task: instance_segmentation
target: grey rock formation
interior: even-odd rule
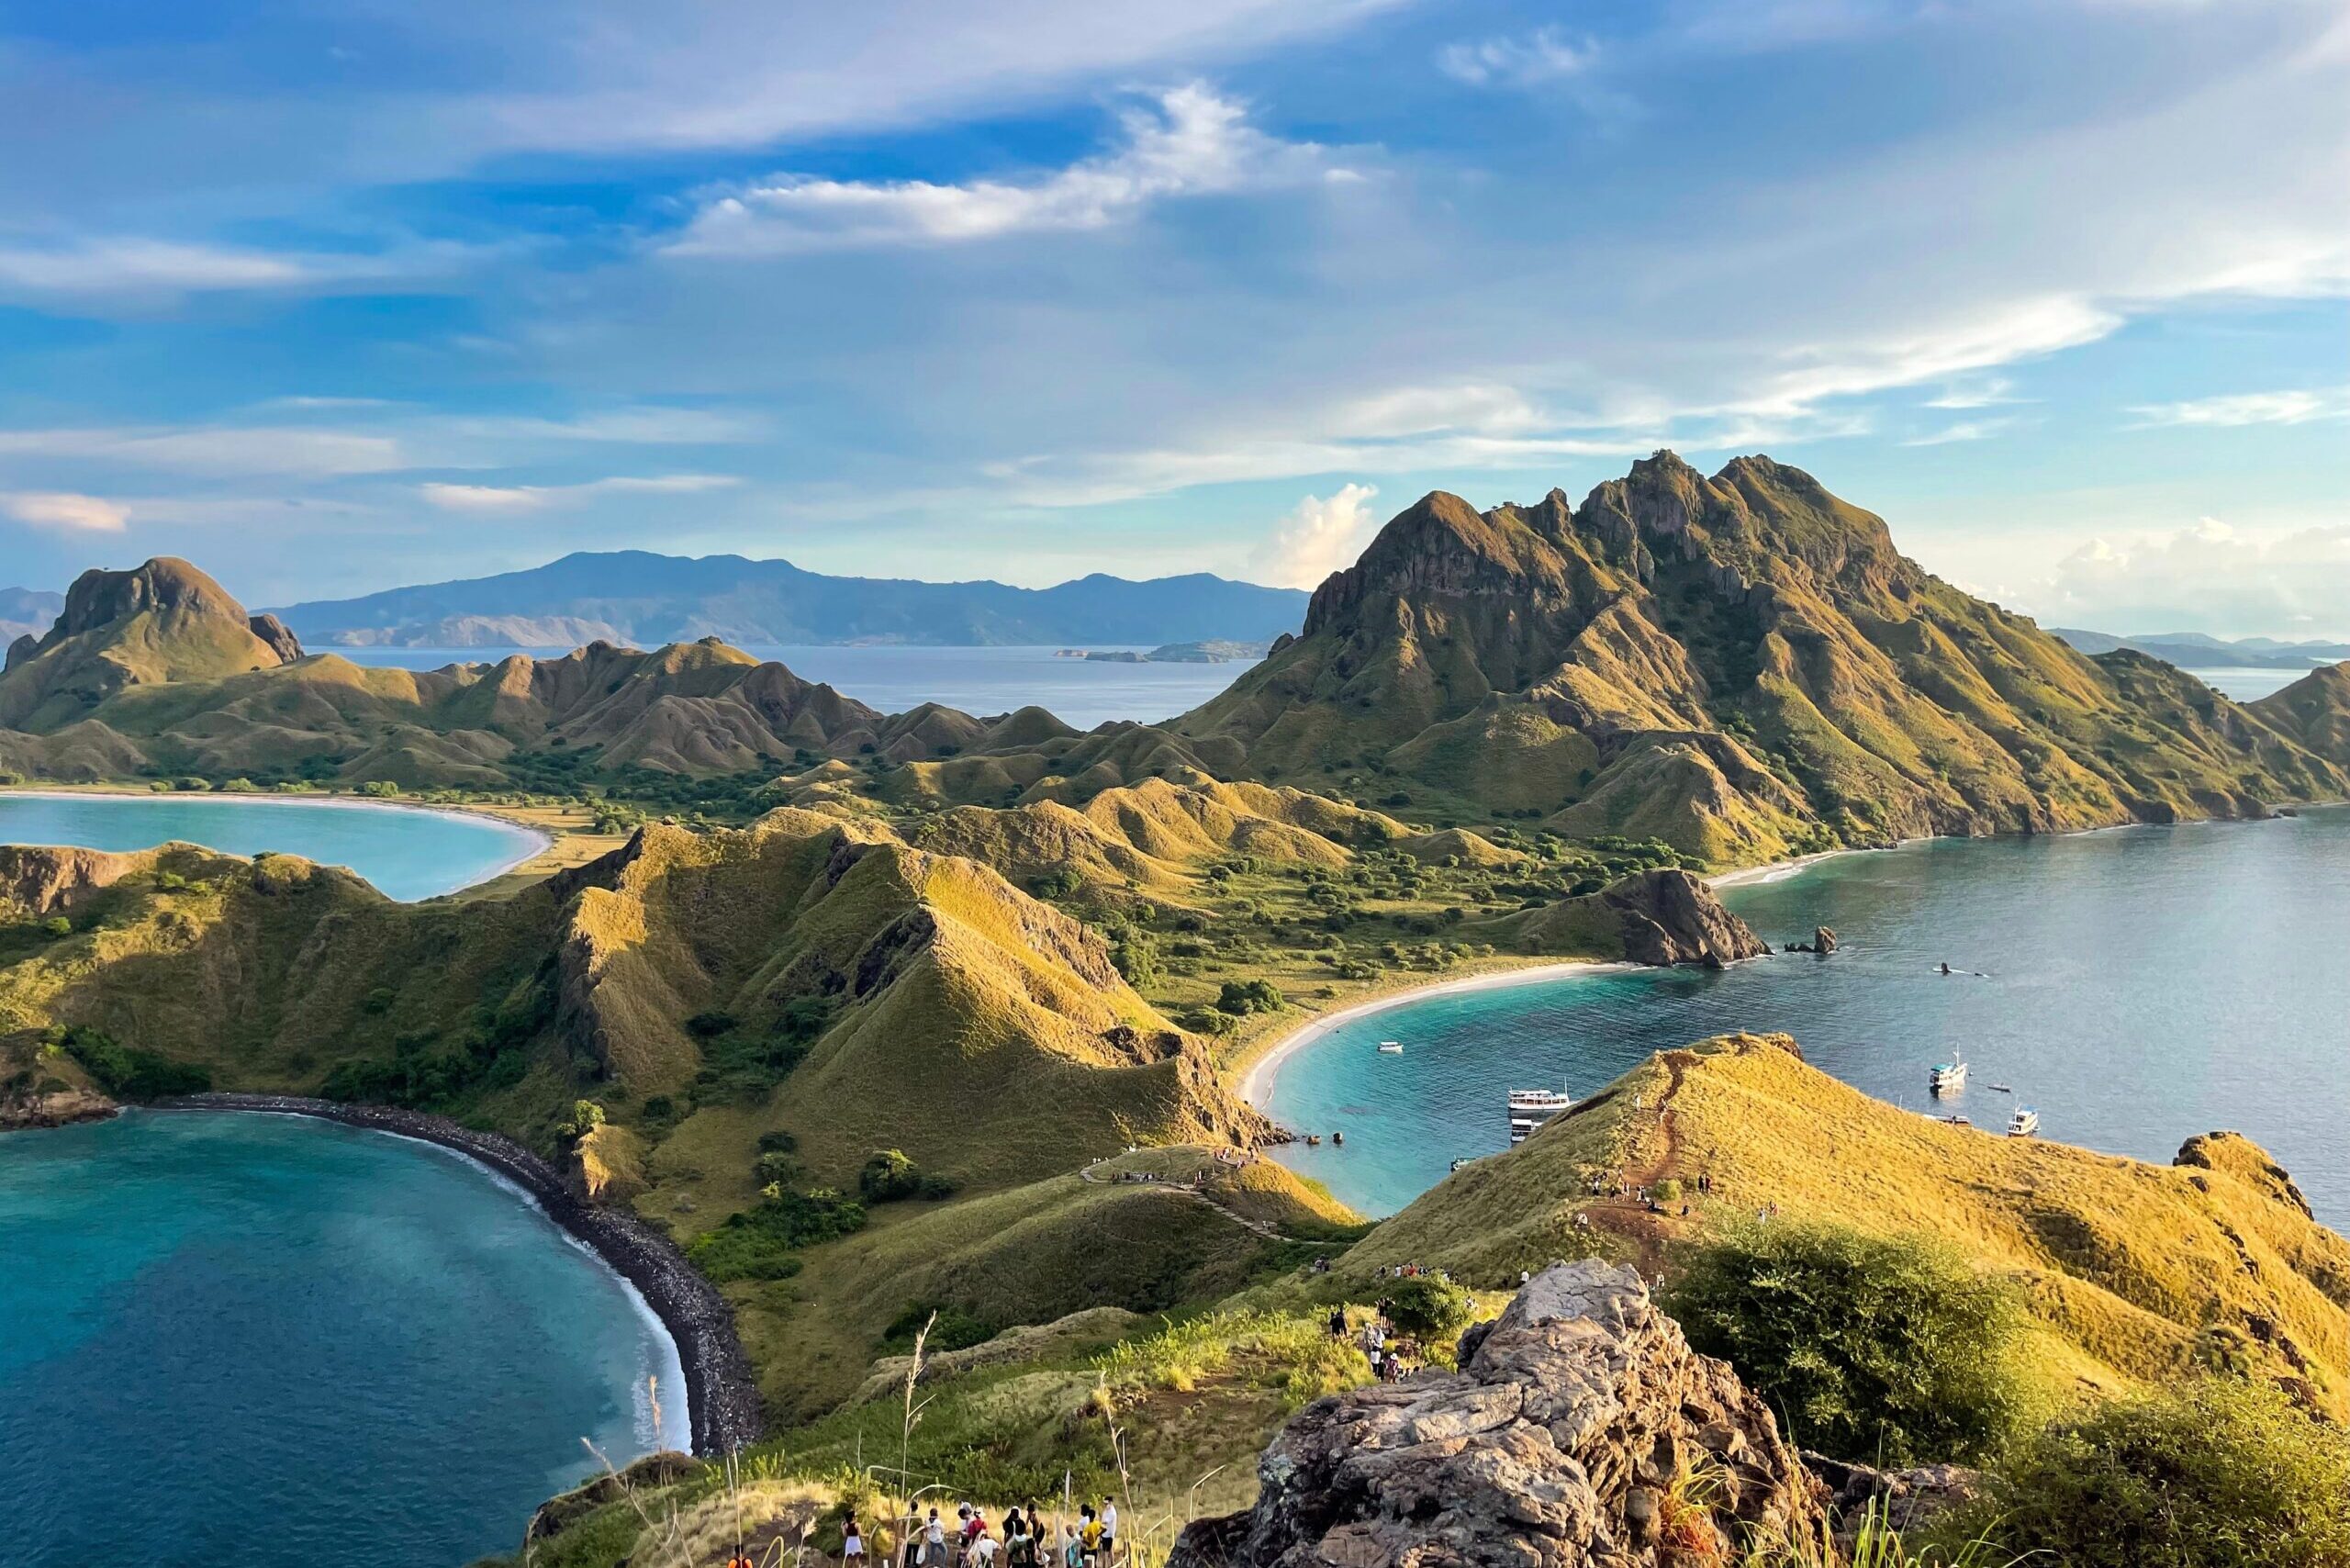
[[[305,656],[303,649],[294,633],[273,613],[264,612],[250,617],[248,624],[252,634],[268,646],[285,663],[293,663]]]
[[[1627,959],[1658,966],[1699,963],[1710,968],[1768,954],[1770,948],[1740,920],[1723,906],[1703,881],[1684,870],[1652,870],[1628,879],[1608,889],[1603,897],[1620,918]]]
[[[1259,1500],[1249,1512],[1194,1522],[1179,1540],[1168,1568],[1658,1568],[1673,1562],[1715,1560],[1752,1536],[1817,1538],[1824,1518],[1818,1491],[1763,1403],[1745,1389],[1728,1364],[1695,1353],[1631,1269],[1588,1260],[1553,1267],[1527,1283],[1499,1318],[1462,1336],[1460,1370],[1323,1398],[1291,1421],[1261,1456]]]

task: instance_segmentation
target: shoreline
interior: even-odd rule
[[[546,1161],[509,1138],[423,1113],[285,1095],[218,1092],[148,1102],[144,1108],[300,1115],[424,1142],[463,1156],[517,1186],[567,1236],[586,1247],[632,1288],[665,1329],[675,1348],[687,1388],[691,1450],[701,1458],[716,1457],[757,1440],[764,1431],[760,1397],[729,1305],[717,1288],[690,1265],[673,1241],[632,1213],[599,1206],[577,1197]]]
[[[0,799],[41,799],[70,801],[97,797],[160,803],[185,803],[192,801],[229,802],[240,805],[295,804],[340,809],[427,813],[486,822],[526,843],[528,850],[498,864],[464,885],[422,899],[393,902],[420,903],[454,897],[513,873],[555,848],[555,835],[491,808],[465,805],[410,803],[319,792],[161,792],[106,782],[83,789],[0,787]],[[235,853],[199,843],[198,846],[222,854]],[[87,846],[49,846],[52,847],[91,848]]]
[[[1569,959],[1433,982],[1368,998],[1329,1013],[1314,1015],[1253,1055],[1234,1085],[1245,1103],[1270,1115],[1266,1105],[1285,1059],[1343,1024],[1399,1007],[1415,1004],[1438,995],[1539,983],[1577,975],[1641,969],[1648,967],[1621,960]]]

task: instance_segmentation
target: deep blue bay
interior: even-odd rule
[[[479,813],[272,796],[0,792],[0,844],[71,846],[109,851],[137,851],[178,839],[238,856],[274,851],[352,869],[392,899],[408,902],[437,896],[487,879],[537,853],[546,840],[531,830]]]
[[[2165,1163],[2190,1135],[2229,1127],[2256,1139],[2295,1175],[2322,1219],[2340,1227],[2350,1215],[2350,808],[2322,808],[2277,821],[2134,828],[2071,836],[1932,842],[1830,859],[1723,890],[1726,902],[1775,946],[1833,926],[1843,945],[1832,958],[1781,955],[1719,972],[1609,969],[1512,986],[1440,993],[1344,1022],[1278,1065],[1268,1110],[1300,1131],[1347,1133],[1344,1148],[1291,1147],[1281,1157],[1368,1213],[1390,1214],[1443,1178],[1451,1160],[1505,1148],[1505,1096],[1511,1087],[1560,1086],[1587,1095],[1654,1050],[1734,1030],[1789,1032],[1813,1064],[1887,1102],[1923,1109],[1928,1066],[1961,1055],[1971,1064],[1970,1085],[1953,1108],[1996,1130],[2017,1103],[2037,1105],[2044,1137]],[[1405,1044],[1402,1057],[1376,1051],[1388,1038]]]
[[[688,1413],[675,1349],[623,1281],[563,1233],[523,1194],[463,1157],[424,1144],[305,1118],[247,1114],[132,1111],[113,1121],[0,1137],[0,1565],[69,1568],[105,1562],[254,1568],[443,1568],[516,1545],[533,1506],[593,1470],[583,1437],[622,1463],[655,1445],[649,1379],[657,1379],[669,1445],[683,1446]]]

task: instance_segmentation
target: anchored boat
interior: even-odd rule
[[[2018,1106],[2013,1114],[2007,1130],[2011,1137],[2026,1137],[2035,1136],[2039,1126],[2039,1115],[2035,1108],[2031,1106]]]
[[[1381,1041],[1377,1048],[1381,1054],[1403,1054],[1404,1047],[1399,1041]]]
[[[1571,1108],[1574,1102],[1566,1091],[1536,1090],[1510,1090],[1507,1099],[1508,1122],[1510,1143],[1516,1147],[1549,1120]]]
[[[1935,1064],[1930,1070],[1929,1088],[1936,1095],[1959,1092],[1964,1087],[1967,1072],[1967,1065],[1963,1059],[1955,1062]]]

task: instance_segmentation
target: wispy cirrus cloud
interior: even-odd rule
[[[1468,84],[1528,88],[1576,75],[1588,70],[1599,50],[1590,39],[1578,43],[1569,40],[1556,28],[1545,27],[1522,35],[1492,37],[1477,41],[1459,41],[1447,46],[1438,55],[1438,66],[1446,75]]]
[[[2127,411],[2135,417],[2134,428],[2216,427],[2230,428],[2268,424],[2296,425],[2320,420],[2350,419],[2350,387],[2316,390],[2300,389],[2221,395],[2199,399],[2133,406]]]
[[[241,475],[319,477],[387,472],[409,465],[399,442],[385,434],[297,426],[134,426],[0,430],[0,456],[118,464],[196,475]]]
[[[1095,230],[1134,216],[1158,201],[1306,184],[1352,173],[1333,163],[1319,145],[1279,140],[1248,124],[1246,106],[1198,82],[1163,92],[1147,106],[1132,106],[1119,113],[1117,144],[1104,152],[1028,180],[865,182],[784,175],[722,193],[708,200],[666,251],[676,255],[775,255],[829,249],[977,241],[1027,231]]]
[[[1957,421],[1933,431],[1905,439],[1899,444],[1909,447],[1927,447],[1982,441],[1994,438],[2015,427],[2019,421],[2013,416]]]
[[[72,308],[169,303],[192,295],[250,291],[326,292],[400,287],[441,277],[489,252],[476,247],[400,240],[375,250],[349,252],[277,251],[140,236],[87,236],[39,244],[0,244],[0,297]]]
[[[742,483],[738,476],[703,473],[642,476],[611,476],[571,484],[497,486],[431,481],[419,486],[419,492],[429,504],[445,510],[489,514],[535,511],[612,495],[688,495],[733,487]]]

